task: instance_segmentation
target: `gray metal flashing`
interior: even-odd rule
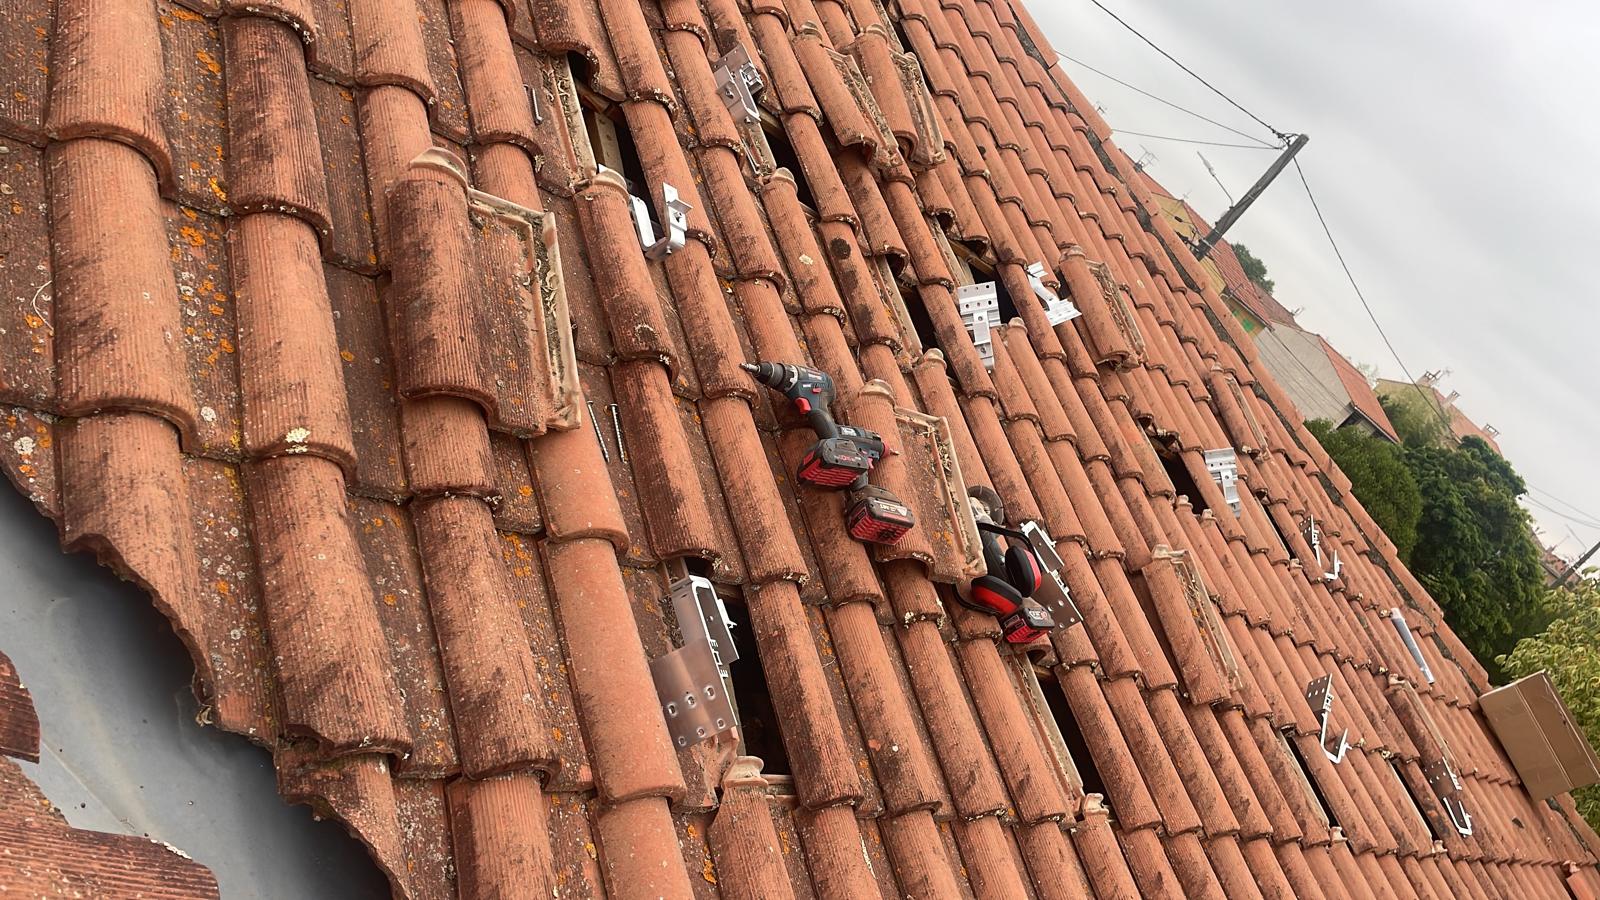
[[[391,889],[362,846],[334,822],[314,820],[308,807],[287,805],[277,794],[274,767],[267,751],[238,736],[197,724],[190,658],[166,621],[137,586],[121,581],[86,555],[63,555],[54,528],[16,490],[0,486],[0,648],[13,660],[37,707],[43,738],[40,764],[19,763],[76,828],[153,837],[180,848],[216,874],[223,897],[233,900],[292,898],[389,898]]]

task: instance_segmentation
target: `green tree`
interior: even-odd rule
[[[1306,423],[1308,427],[1351,481],[1357,498],[1398,549],[1402,559],[1408,559],[1418,537],[1417,528],[1422,512],[1422,497],[1415,478],[1406,464],[1403,448],[1356,428],[1350,427],[1334,429],[1328,421],[1318,420]]]
[[[1245,245],[1238,243],[1232,243],[1231,247],[1246,275],[1255,283],[1268,293],[1272,293],[1275,287],[1275,281],[1268,276],[1265,264],[1252,253]]]
[[[1498,675],[1497,657],[1511,651],[1518,639],[1542,630],[1548,621],[1539,551],[1530,528],[1528,514],[1515,502],[1526,486],[1507,461],[1476,437],[1467,437],[1459,447],[1407,446],[1403,454],[1420,490],[1423,504],[1409,565],[1444,611],[1451,626],[1493,675]]]
[[[1591,744],[1600,745],[1600,579],[1592,576],[1550,592],[1548,604],[1549,623],[1541,632],[1517,642],[1513,651],[1499,660],[1505,674],[1515,679],[1541,670],[1546,672]],[[1600,785],[1574,791],[1578,809],[1592,827],[1600,829]]]
[[[1399,393],[1380,395],[1379,401],[1394,427],[1397,435],[1407,447],[1424,447],[1439,444],[1445,434],[1445,425],[1440,413],[1433,405],[1415,390],[1409,388]]]
[[[1516,502],[1527,486],[1509,463],[1479,438],[1467,436],[1459,445],[1437,443],[1396,446],[1355,428],[1335,428],[1318,420],[1307,425],[1351,481],[1355,495],[1396,546],[1402,558],[1442,608],[1449,624],[1497,682],[1502,677],[1496,658],[1511,651],[1519,639],[1539,632],[1550,622],[1539,552],[1526,511]]]

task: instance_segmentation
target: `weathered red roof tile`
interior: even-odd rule
[[[38,762],[40,747],[39,722],[30,695],[9,658],[0,652],[0,754]]]

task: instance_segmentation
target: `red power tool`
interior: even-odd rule
[[[825,490],[850,489],[852,502],[846,514],[848,531],[856,540],[887,544],[897,543],[915,523],[910,509],[885,489],[869,484],[869,473],[886,451],[881,436],[869,430],[836,423],[829,412],[834,390],[831,378],[819,370],[799,365],[765,362],[757,364],[746,363],[741,366],[761,383],[784,396],[820,438],[803,456],[795,476],[799,482]]]
[[[974,508],[987,573],[974,579],[970,586],[970,599],[956,598],[964,606],[996,617],[1000,622],[1005,640],[1012,643],[1029,643],[1057,625],[1048,611],[1028,599],[1043,585],[1046,574],[1042,563],[1023,532],[997,524],[993,517],[1004,520],[1004,512],[997,495],[986,488],[976,487],[972,490],[978,501]],[[1011,539],[1003,545],[1002,538]]]

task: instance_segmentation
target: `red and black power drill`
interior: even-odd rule
[[[745,363],[741,366],[762,384],[784,395],[820,438],[807,450],[795,475],[799,482],[826,490],[850,489],[851,504],[846,514],[848,531],[856,540],[887,544],[897,543],[915,523],[910,509],[889,491],[869,483],[869,473],[886,451],[881,436],[869,430],[835,423],[829,409],[835,394],[831,377],[817,369],[791,364],[763,362],[756,364]]]

